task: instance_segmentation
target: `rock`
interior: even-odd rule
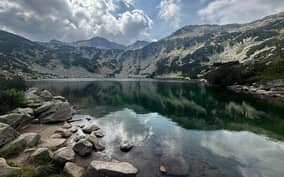
[[[63,101],[63,102],[67,100],[63,97],[61,96],[54,96],[53,99]]]
[[[71,123],[65,122],[63,126],[62,127],[62,128],[67,129],[71,128],[73,126],[70,124]]]
[[[45,101],[49,101],[53,99],[53,95],[48,91],[47,90],[43,90],[39,92],[39,96]]]
[[[26,142],[26,146],[28,147],[32,147],[38,145],[39,141],[40,143],[40,138],[41,138],[39,134],[37,133],[24,133],[20,135],[19,138],[20,140],[21,138],[24,139]]]
[[[0,176],[2,177],[15,176],[20,172],[20,168],[13,167],[9,166],[4,158],[0,158]]]
[[[74,126],[74,128],[73,126],[70,130],[71,133],[76,133],[78,130],[78,128]]]
[[[53,159],[55,162],[61,165],[63,165],[67,162],[73,162],[75,159],[75,154],[72,148],[70,147],[65,147],[61,148],[55,152],[54,151]]]
[[[45,104],[47,109],[39,114],[38,117],[41,123],[53,123],[62,122],[66,121],[70,119],[72,115],[71,114],[71,108],[69,102],[64,102],[57,100],[53,100]],[[36,112],[40,112],[38,109]],[[42,110],[44,109],[42,108],[41,108]],[[43,107],[44,105],[43,106],[40,107]]]
[[[68,138],[72,135],[71,131],[64,129],[60,128],[56,130],[55,133],[59,134],[64,138]]]
[[[35,150],[31,155],[31,159],[33,162],[37,162],[39,163],[43,162],[47,162],[51,161],[51,158],[50,153],[48,149],[49,148],[39,148]]]
[[[166,168],[162,165],[160,167],[160,172],[162,173],[166,173],[167,172]]]
[[[48,139],[48,142],[46,142],[43,144],[44,146],[52,149],[56,149],[60,148],[64,146],[66,142],[66,139],[60,138],[56,138],[58,139]]]
[[[93,147],[96,151],[101,151],[105,150],[105,147],[104,146],[100,144],[96,136],[92,135],[89,135],[87,138],[88,141],[92,143]]]
[[[95,136],[99,138],[100,138],[104,137],[104,133],[100,131],[96,131],[98,132],[94,132]]]
[[[63,138],[61,134],[57,133],[56,133],[52,135],[51,134],[51,138],[55,139],[62,138]]]
[[[70,177],[84,177],[85,171],[85,169],[79,166],[74,163],[70,162],[67,162],[64,167],[63,171]]]
[[[39,90],[40,89],[35,88],[31,88],[25,92],[25,106],[29,107],[36,108],[42,105],[44,101],[38,94]]]
[[[124,142],[121,142],[120,146],[120,150],[124,152],[129,152],[133,147],[134,146],[127,141],[122,141]]]
[[[76,142],[78,142],[80,140],[85,138],[85,135],[77,135],[72,139]]]
[[[189,168],[188,164],[184,159],[184,158],[180,156],[176,156],[172,157],[166,155],[161,157],[161,165],[159,166],[163,166],[166,170],[166,172],[168,175],[177,176],[187,176],[188,174]]]
[[[0,148],[4,145],[16,139],[19,135],[17,131],[7,124],[1,123],[0,124]]]
[[[16,129],[27,125],[27,124],[31,123],[34,118],[33,109],[29,108],[19,108],[14,110],[10,113],[5,115],[0,116],[0,122],[8,124],[12,127]]]
[[[106,177],[104,176],[111,177],[123,176],[128,177],[135,177],[138,172],[138,169],[131,164],[127,162],[112,162],[96,161],[96,160],[91,162],[88,168],[87,173],[89,176],[90,177]]]
[[[34,111],[36,116],[37,116],[44,112],[50,110],[48,109],[52,108],[53,104],[53,102],[49,101],[47,102],[46,102],[42,105],[39,107],[34,110],[36,111]]]
[[[85,126],[83,123],[82,125],[78,125],[79,128],[84,128]]]
[[[21,136],[19,137],[5,145],[0,149],[0,156],[5,157],[10,157],[10,156],[18,154],[23,151],[26,147],[26,140],[22,137]]]
[[[94,125],[85,126],[87,127],[83,128],[83,132],[87,134],[89,134],[93,132],[94,131],[96,131],[100,129],[97,125],[93,124]]]
[[[80,140],[76,143],[75,144],[73,147],[73,150],[81,156],[86,156],[90,154],[91,154],[93,147],[92,143],[85,139],[82,139]]]

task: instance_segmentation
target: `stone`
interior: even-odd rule
[[[129,152],[133,147],[134,146],[127,141],[122,141],[124,142],[121,142],[120,146],[120,150],[124,152]]]
[[[48,109],[42,112],[38,115],[38,119],[40,120],[40,123],[51,123],[64,122],[68,120],[72,117],[71,112],[71,108],[69,102],[64,102],[57,100],[53,100],[50,102],[46,103],[48,108]],[[37,112],[40,112],[38,109]]]
[[[71,134],[72,133],[76,133],[78,130],[78,128],[74,126],[71,128],[70,129]]]
[[[48,141],[43,144],[44,146],[52,149],[57,149],[63,147],[66,143],[66,139],[62,138],[58,138],[56,139],[48,139]]]
[[[63,138],[61,134],[57,133],[56,133],[52,135],[51,134],[51,138],[55,139],[62,138]]]
[[[65,122],[63,126],[62,127],[62,128],[67,129],[71,128],[73,126],[70,124],[71,123]]]
[[[33,162],[37,162],[39,163],[44,162],[48,162],[52,160],[51,157],[50,153],[48,149],[49,148],[39,148],[35,150],[31,155],[31,159]]]
[[[75,154],[72,148],[70,147],[65,147],[61,148],[54,152],[53,158],[52,159],[57,163],[61,165],[63,165],[67,162],[73,162],[75,159]]]
[[[20,168],[14,167],[9,166],[4,158],[0,158],[0,176],[2,177],[15,176],[20,172]]]
[[[187,176],[188,174],[189,168],[188,164],[183,157],[179,156],[171,156],[165,155],[161,157],[161,165],[159,166],[163,166],[166,170],[167,175],[176,176]]]
[[[49,101],[47,102],[46,102],[42,105],[40,107],[36,108],[34,112],[35,112],[36,117],[37,116],[46,111],[50,109],[51,107],[52,109],[53,103],[54,102]]]
[[[69,138],[72,134],[70,130],[67,130],[65,129],[60,128],[56,130],[55,133],[59,134],[64,138]]]
[[[88,167],[87,172],[87,173],[89,176],[90,177],[106,177],[104,176],[111,177],[116,177],[121,176],[130,177],[134,177],[137,175],[138,171],[138,169],[131,164],[127,162],[109,162],[99,161],[93,160]]]
[[[23,137],[19,137],[14,140],[3,146],[0,150],[0,156],[5,157],[7,157],[18,154],[23,151],[26,147],[26,141]]]
[[[99,143],[99,142],[96,136],[94,135],[89,135],[87,138],[88,141],[92,143],[93,147],[96,151],[101,151],[105,150],[105,147]]]
[[[98,132],[94,132],[95,136],[99,138],[103,138],[104,137],[104,133],[100,131],[96,131]]]
[[[0,148],[4,145],[16,139],[19,135],[19,133],[14,129],[10,126],[8,124],[0,123]]]
[[[79,134],[75,135],[73,139],[75,143],[76,142],[77,142],[82,139],[85,139],[85,135],[77,135]]]
[[[78,154],[81,156],[86,156],[92,153],[93,146],[92,143],[85,139],[82,139],[80,140],[76,143],[75,144],[73,147],[73,150]]]
[[[26,142],[26,146],[29,147],[33,147],[37,145],[38,145],[39,141],[40,143],[40,138],[41,138],[39,134],[37,133],[25,133],[21,134],[18,138],[20,139],[24,139]]]
[[[83,128],[83,132],[87,134],[89,134],[93,132],[94,131],[96,131],[100,129],[97,125],[93,124],[92,125],[86,126]]]
[[[8,124],[12,127],[16,129],[25,126],[30,123],[31,123],[34,118],[33,109],[29,108],[19,108],[14,110],[10,113],[5,115],[0,116],[0,122]]]
[[[67,162],[64,167],[63,171],[70,177],[84,177],[85,173],[85,169],[84,168],[79,166],[74,163],[70,162]]]
[[[160,167],[160,172],[162,173],[166,173],[167,172],[166,168],[162,165]]]
[[[53,95],[48,91],[47,90],[43,90],[39,92],[39,96],[45,101],[49,101],[53,99]]]
[[[63,102],[66,101],[65,97],[59,96],[54,96],[53,99],[63,101]]]

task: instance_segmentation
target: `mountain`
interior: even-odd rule
[[[13,34],[1,31],[0,36],[0,68],[6,72],[20,72],[25,78],[68,77],[98,77],[113,76],[120,77],[139,76],[204,78],[215,84],[228,85],[236,83],[247,84],[265,82],[278,79],[284,79],[284,13],[280,13],[246,24],[212,25],[196,25],[186,26],[178,30],[169,36],[158,41],[150,43],[141,48],[133,50],[110,49],[112,45],[100,38],[95,38],[90,40],[78,42],[74,45],[66,45],[63,43],[55,42],[51,45],[35,42],[29,40]],[[91,41],[104,41],[97,43]],[[93,48],[96,44],[97,48]]]
[[[137,41],[132,44],[128,46],[127,46],[126,50],[135,50],[140,49],[144,47],[150,43],[151,42],[145,41],[141,41],[139,40]]]
[[[71,44],[78,47],[93,47],[101,49],[125,49],[126,47],[124,45],[118,44],[114,42],[112,42],[104,38],[100,37],[95,37],[88,40],[86,40],[78,41]]]

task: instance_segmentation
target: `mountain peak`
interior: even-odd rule
[[[83,47],[93,47],[103,49],[122,49],[120,50],[127,48],[124,45],[116,43],[105,38],[97,36],[94,37],[88,40],[77,41],[73,43],[76,46]]]

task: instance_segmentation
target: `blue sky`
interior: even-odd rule
[[[86,39],[96,36],[104,37],[110,40],[127,45],[137,40],[146,40],[151,41],[158,40],[168,35],[178,29],[186,25],[203,24],[215,24],[244,23],[252,21],[268,15],[280,12],[284,10],[284,0],[0,0],[0,29],[19,34],[32,40],[41,41],[47,41],[55,39],[67,42]]]

